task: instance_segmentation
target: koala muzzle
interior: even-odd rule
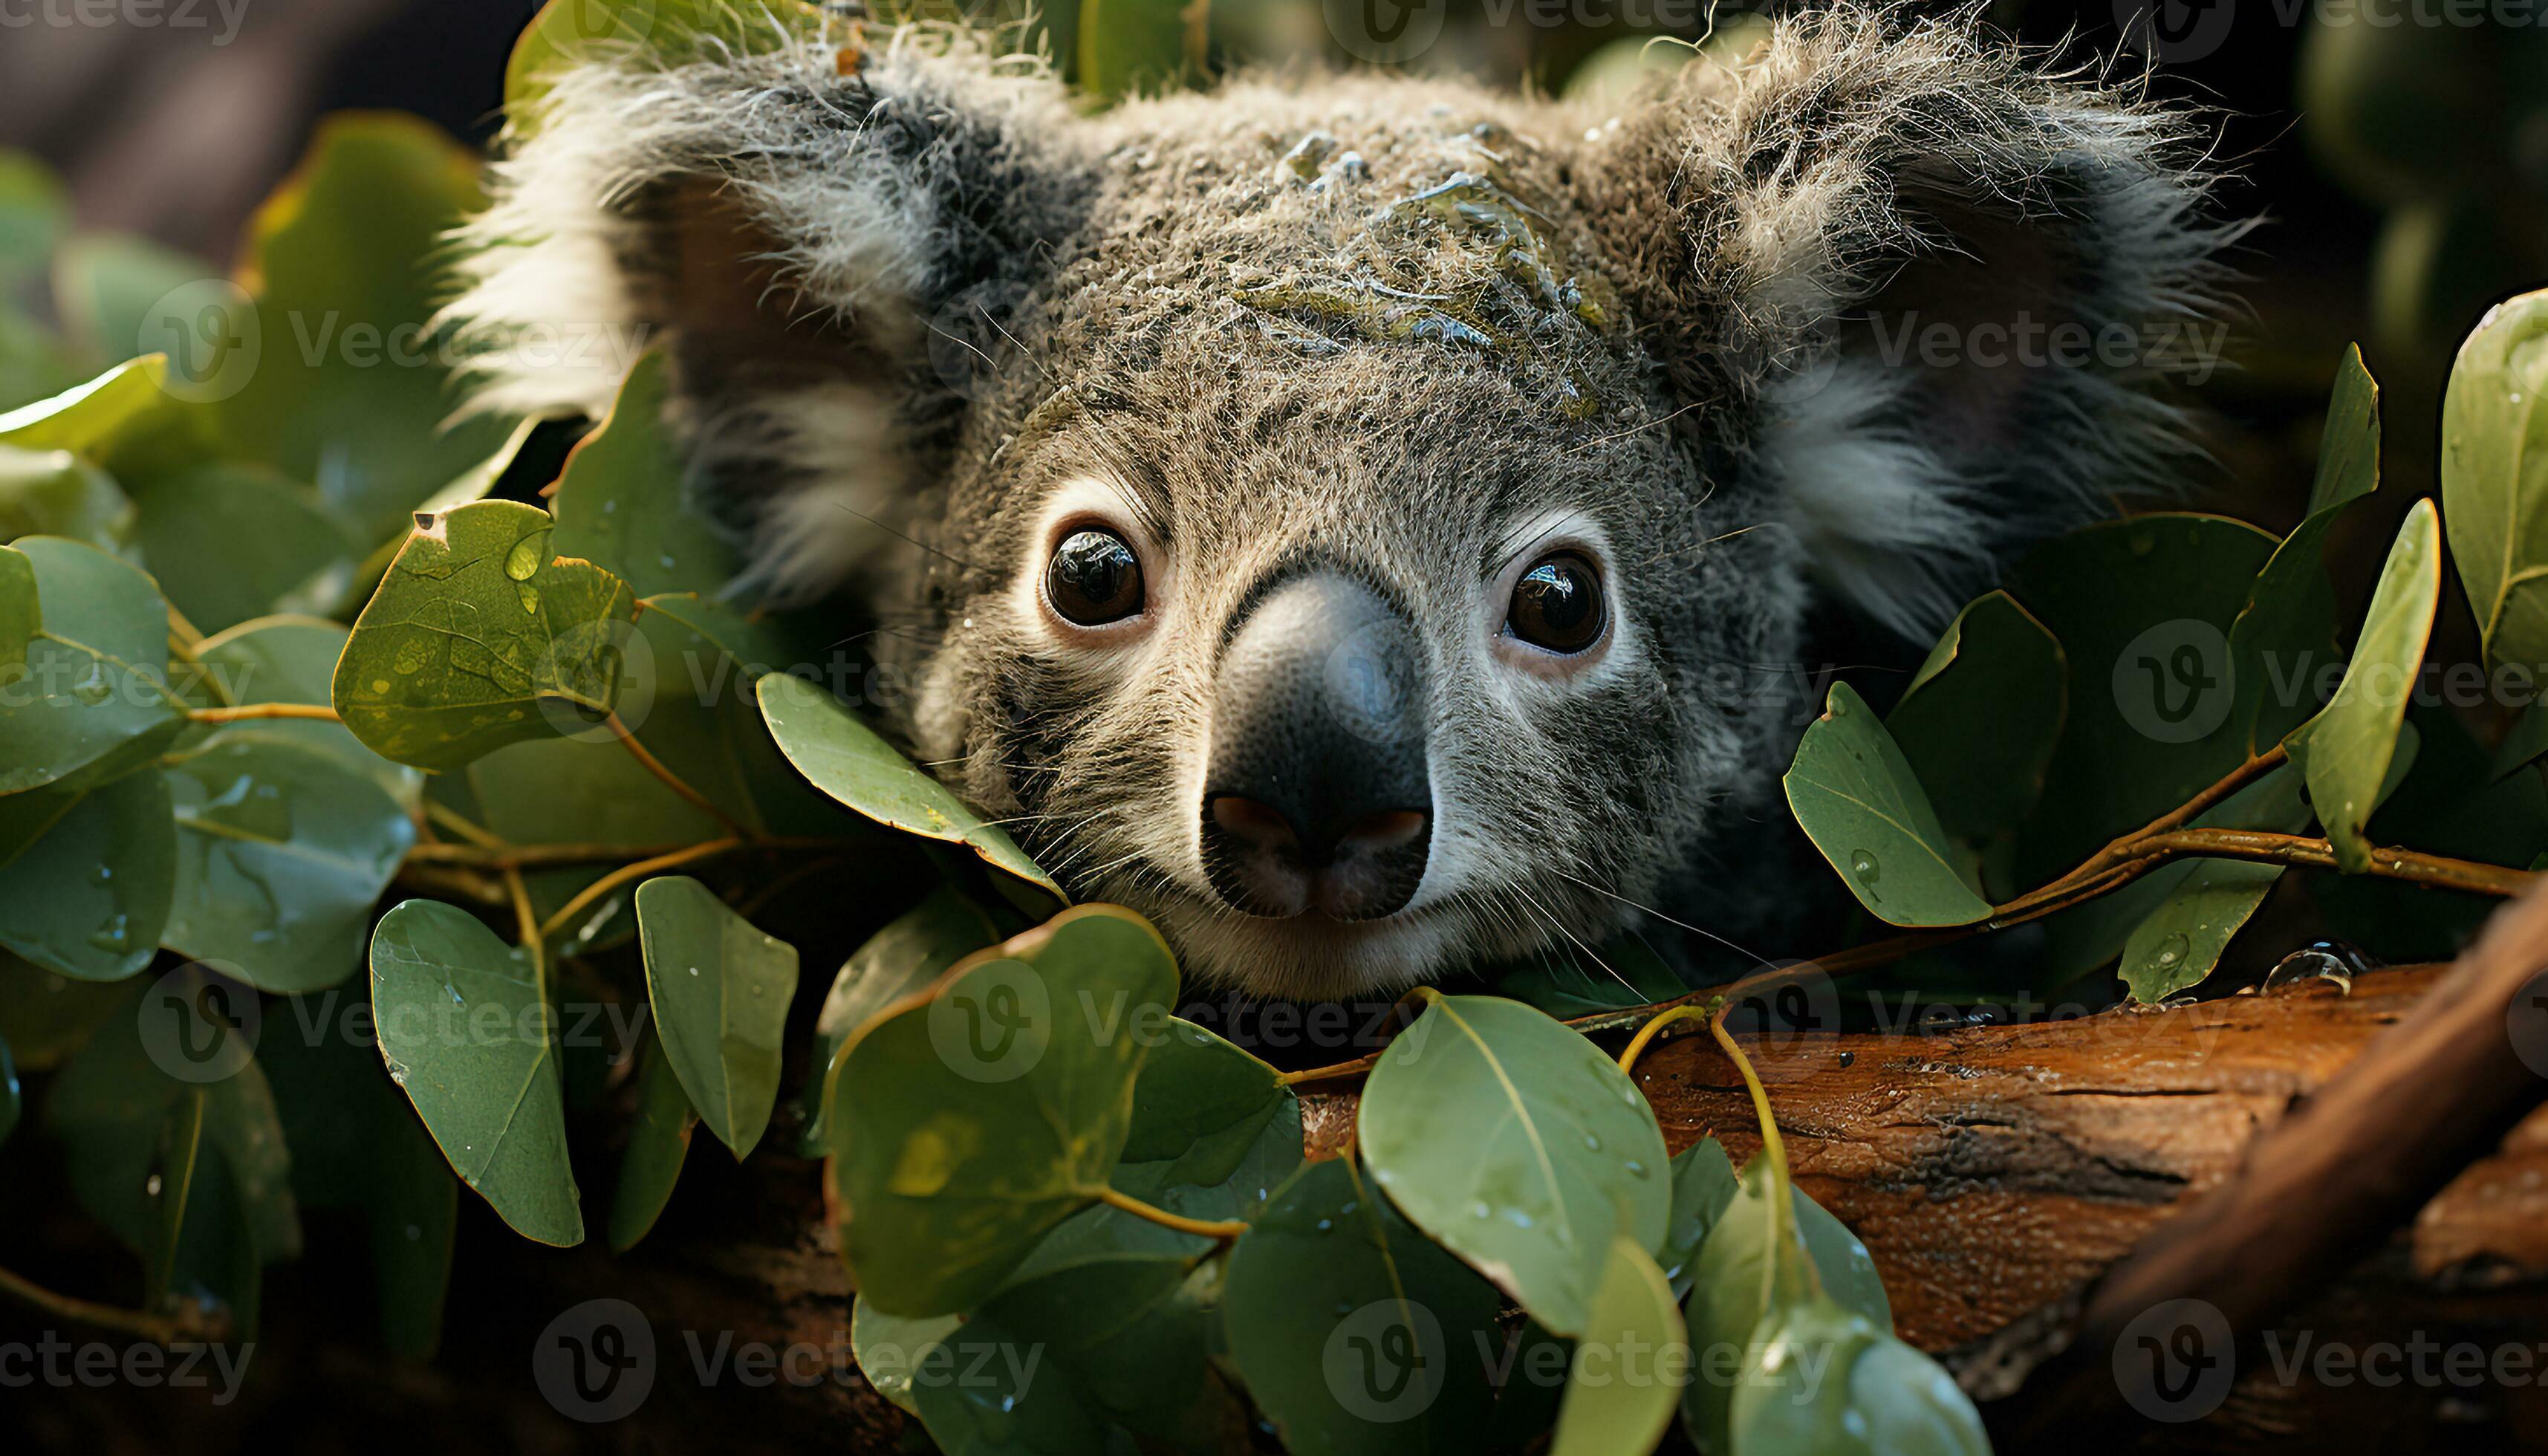
[[[1214,723],[1201,816],[1202,859],[1210,883],[1231,909],[1277,919],[1313,912],[1340,921],[1377,919],[1399,911],[1413,897],[1424,873],[1432,825],[1432,800],[1425,755],[1426,692],[1421,644],[1405,618],[1369,589],[1338,574],[1320,572],[1295,579],[1264,594],[1238,625],[1222,659],[1214,691]]]

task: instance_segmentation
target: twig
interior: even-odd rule
[[[505,841],[441,803],[428,798],[423,802],[427,821],[433,826],[458,836],[461,840],[484,849],[501,850],[507,848]]]
[[[641,744],[614,709],[604,718],[604,724],[640,765],[683,799],[713,818],[737,838],[751,838],[753,833],[724,810],[683,780]]]
[[[329,705],[287,702],[267,702],[188,710],[188,716],[192,722],[217,725],[250,720],[289,719],[340,722],[339,714]]]
[[[1228,1241],[1247,1232],[1251,1226],[1242,1221],[1201,1221],[1180,1216],[1134,1198],[1110,1186],[1102,1186],[1090,1191],[1101,1203],[1146,1221],[1177,1231]]]
[[[199,1339],[213,1332],[187,1316],[162,1316],[96,1303],[56,1293],[4,1268],[0,1268],[0,1293],[56,1317],[99,1328],[118,1331],[165,1345]]]
[[[736,837],[703,843],[625,865],[595,880],[535,928],[538,939],[544,941],[560,932],[590,905],[629,881],[745,847],[746,842]]]
[[[506,868],[502,873],[505,887],[516,917],[520,943],[530,959],[535,980],[545,981],[545,938],[542,927],[533,910],[523,876],[518,868]]]

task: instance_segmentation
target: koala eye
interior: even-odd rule
[[[1535,562],[1516,584],[1507,610],[1506,627],[1512,636],[1550,652],[1569,655],[1583,652],[1600,639],[1605,623],[1605,609],[1598,574],[1588,559],[1575,551],[1558,551]]]
[[[1100,527],[1074,530],[1056,547],[1046,572],[1046,595],[1053,609],[1068,621],[1084,626],[1100,626],[1137,614],[1144,604],[1144,582],[1138,558],[1122,536]]]

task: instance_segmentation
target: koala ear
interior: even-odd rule
[[[472,356],[473,409],[601,415],[638,352],[662,346],[674,363],[674,423],[692,451],[693,487],[755,540],[749,587],[780,597],[817,594],[855,572],[892,519],[910,510],[926,453],[941,445],[962,401],[928,369],[928,320],[972,283],[1022,284],[1048,239],[1067,234],[1081,194],[1067,149],[1077,134],[1059,86],[1043,69],[992,60],[961,36],[903,39],[843,75],[833,47],[813,45],[763,55],[723,54],[666,69],[631,62],[587,64],[561,75],[534,117],[512,119],[505,153],[490,169],[492,205],[457,237],[463,291],[445,315]]]
[[[2204,132],[2194,119],[2077,74],[2055,75],[1963,18],[1919,21],[1895,7],[1845,5],[1780,21],[1740,67],[1696,60],[1645,108],[1586,137],[1587,210],[1656,335],[1652,342],[1719,462],[1767,490],[1832,590],[1901,632],[1928,633],[1984,585],[2002,556],[2153,482],[2181,447],[2182,420],[2146,391],[2161,375],[2209,373],[2227,328],[2208,321],[2220,251],[2240,229],[2212,221]]]

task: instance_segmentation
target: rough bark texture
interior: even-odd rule
[[[896,1449],[899,1419],[847,1364],[848,1287],[824,1231],[816,1167],[762,1153],[747,1166],[696,1154],[664,1224],[631,1255],[534,1249],[473,1210],[464,1227],[446,1352],[431,1370],[401,1369],[362,1352],[369,1322],[362,1293],[330,1280],[323,1235],[300,1264],[277,1270],[257,1377],[234,1406],[211,1410],[199,1393],[34,1389],[0,1396],[46,1450],[351,1450],[392,1429],[398,1441],[524,1450]],[[2084,1288],[2239,1167],[2249,1144],[2417,1005],[2442,972],[2425,967],[2366,975],[2348,997],[2322,985],[2155,1013],[2115,1013],[2045,1025],[1814,1038],[1761,1056],[1801,1185],[1863,1235],[1884,1274],[1902,1334],[1964,1369],[2067,1317]],[[2392,1385],[2318,1378],[2319,1351],[2409,1341],[2530,1349],[2533,1383],[2548,1364],[2548,1114],[2538,1115],[2462,1173],[2384,1248],[2334,1279],[2283,1328],[2283,1358],[2308,1334],[2304,1374],[2285,1382],[2267,1358],[2241,1362],[2241,1382],[2219,1412],[2195,1424],[2111,1427],[2185,1451],[2298,1439],[2314,1450],[2419,1450],[2444,1433],[2480,1449],[2548,1449],[2548,1388],[2492,1380]],[[655,1323],[658,1367],[652,1394],[636,1418],[589,1427],[556,1416],[532,1388],[529,1352],[548,1320],[580,1300],[629,1299]],[[1712,1132],[1741,1162],[1758,1146],[1751,1111],[1732,1068],[1704,1036],[1680,1036],[1651,1048],[1637,1073],[1677,1149]],[[822,1373],[804,1385],[698,1378],[691,1342],[710,1360],[730,1334],[730,1351],[757,1341],[818,1350]],[[1353,1096],[1330,1091],[1306,1102],[1312,1149],[1329,1153],[1350,1141]],[[0,1314],[0,1339],[28,1337],[38,1325]]]

